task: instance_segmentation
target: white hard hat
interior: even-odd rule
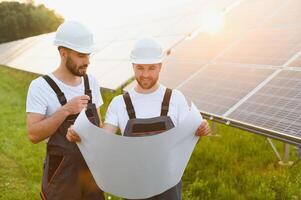
[[[66,47],[78,52],[87,54],[91,53],[95,51],[95,48],[93,40],[93,36],[92,32],[85,27],[85,26],[78,22],[74,21],[66,21],[58,27],[55,37],[54,43],[57,47],[58,46]]]
[[[153,39],[151,38],[144,38],[139,40],[135,43],[134,47],[131,52],[131,59],[132,63],[139,64],[152,64],[161,63],[163,59],[163,51],[162,46]]]

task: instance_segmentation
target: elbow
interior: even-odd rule
[[[40,142],[39,138],[35,135],[30,132],[28,132],[28,138],[31,143],[36,144]]]

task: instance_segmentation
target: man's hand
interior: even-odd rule
[[[73,125],[69,127],[67,131],[66,137],[69,142],[80,142],[81,140],[78,134],[74,131],[73,126]]]
[[[63,107],[70,115],[74,114],[78,114],[83,109],[87,107],[88,102],[90,99],[91,98],[87,95],[81,95],[83,96],[78,96],[73,98],[64,105]]]
[[[210,129],[209,124],[207,121],[208,120],[203,120],[199,127],[198,128],[195,134],[197,136],[205,136],[209,134],[210,133]]]

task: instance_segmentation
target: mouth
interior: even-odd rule
[[[141,81],[152,81],[152,79],[150,78],[141,78]]]
[[[87,66],[85,67],[79,67],[79,70],[87,70]]]

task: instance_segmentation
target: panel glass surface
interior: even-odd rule
[[[258,64],[263,64],[267,65],[280,66],[284,64],[292,57],[301,49],[301,28],[273,28],[269,29],[262,29],[249,33],[247,37],[242,40],[236,45],[224,54],[220,59],[225,61],[241,63]]]
[[[193,101],[197,105],[199,109],[213,114],[222,115],[242,98],[255,88],[259,84],[269,75],[275,70],[269,69],[264,69],[248,67],[240,67],[228,65],[214,64],[216,65],[209,65],[201,69],[199,73],[179,88],[185,95],[189,99]]]
[[[245,102],[232,113],[228,117],[244,122],[256,125],[262,127],[278,131],[283,133],[295,135],[301,137],[301,72],[296,71],[284,70],[275,77],[266,85],[260,90]]]

